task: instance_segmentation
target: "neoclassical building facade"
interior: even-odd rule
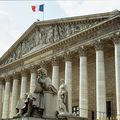
[[[37,69],[43,67],[47,70],[48,74],[52,81],[52,83],[56,88],[58,90],[61,83],[61,79],[64,79],[65,84],[67,85],[68,93],[68,102],[69,112],[92,120],[107,116],[120,116],[120,12],[116,10],[111,12],[96,14],[74,17],[43,21],[38,21],[32,24],[24,33],[9,49],[0,59],[0,116],[2,119],[13,118],[16,113],[16,106],[18,99],[24,97],[24,93],[31,93],[34,91],[36,82],[37,74]]]

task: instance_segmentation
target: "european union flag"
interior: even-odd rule
[[[39,5],[39,11],[43,12],[44,10],[44,4],[40,4],[42,5]]]

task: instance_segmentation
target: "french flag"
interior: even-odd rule
[[[40,11],[40,12],[44,12],[44,4],[42,4],[38,6],[34,5],[31,6],[33,12]]]
[[[33,12],[37,11],[36,10],[36,6],[34,5],[31,6]]]

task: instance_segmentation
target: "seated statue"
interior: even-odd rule
[[[63,114],[68,113],[68,93],[66,85],[64,83],[60,85],[58,93],[59,109],[59,114]]]
[[[57,90],[56,89],[52,84],[52,82],[50,78],[48,77],[47,76],[47,70],[43,68],[39,68],[41,69],[38,69],[38,75],[36,88],[34,92],[38,93],[36,92],[46,91],[50,91],[54,94],[57,94]]]
[[[45,68],[41,68],[37,70],[38,74],[36,85],[34,92],[29,94],[25,99],[25,100],[19,100],[18,103],[19,103],[18,106],[21,106],[16,108],[20,110],[19,111],[17,114],[17,117],[22,116],[27,117],[31,117],[29,116],[35,115],[41,117],[42,117],[45,106],[44,99],[44,91],[49,91],[53,94],[55,94],[53,95],[57,94],[57,90],[56,89],[52,84],[51,80],[48,76],[47,78],[47,70],[43,69]],[[26,102],[24,101],[26,100]],[[24,108],[23,106],[24,104]],[[25,111],[24,109],[25,107]]]
[[[44,97],[44,91],[51,91],[52,94],[57,94],[57,90],[56,89],[52,84],[51,80],[48,76],[47,78],[47,70],[43,69],[45,68],[41,68],[37,70],[38,74],[36,87],[34,93],[32,95],[35,99],[33,102],[33,104],[34,108],[42,114],[43,114],[44,108],[45,108]]]

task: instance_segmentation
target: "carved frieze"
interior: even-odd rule
[[[20,42],[11,54],[8,59],[7,58],[5,62],[4,60],[4,64],[7,64],[12,62],[22,57],[22,56],[30,51],[37,46],[42,45],[48,44],[52,44],[53,43],[61,40],[67,37],[68,37],[73,34],[79,32],[84,29],[92,26],[93,25],[97,24],[99,22],[88,23],[84,23],[78,22],[80,23],[76,22],[78,23],[70,24],[71,23],[63,24],[48,25],[44,26],[37,26],[34,31],[30,33],[30,35],[23,39],[22,42]]]

